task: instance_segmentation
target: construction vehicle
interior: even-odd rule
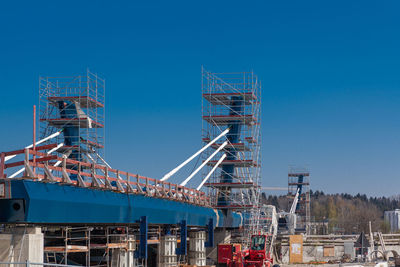
[[[278,215],[278,232],[281,234],[287,234],[292,235],[290,234],[295,234],[297,226],[297,217],[296,210],[299,199],[300,193],[300,189],[297,189],[294,199],[289,212],[281,211]]]
[[[251,238],[251,243],[250,248],[242,251],[236,249],[239,247],[232,244],[222,244],[218,245],[218,266],[235,267],[271,267],[273,263],[271,252],[272,244],[272,238],[269,238],[269,235],[261,234],[257,235],[253,235]]]
[[[270,249],[271,247],[268,241],[268,235],[259,234],[261,235],[253,235],[251,239],[251,245],[249,250],[245,251],[243,263],[244,263],[243,267],[270,267],[273,263],[273,261]]]

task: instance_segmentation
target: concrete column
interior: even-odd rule
[[[136,266],[136,262],[134,257],[135,245],[135,237],[130,235],[129,235],[126,240],[126,237],[120,238],[119,237],[120,241],[114,238],[114,242],[122,243],[126,243],[126,248],[122,248],[114,249],[112,251],[111,262],[111,266],[114,267],[132,267]]]
[[[208,259],[209,257],[212,261],[216,262],[217,260],[217,248],[218,244],[229,244],[231,241],[231,231],[227,230],[224,228],[216,228],[214,231],[214,245],[216,245],[212,248],[206,248],[206,253]]]
[[[206,250],[205,246],[206,236],[206,232],[204,231],[199,231],[195,232],[190,232],[189,235],[189,262],[191,265],[202,266],[206,266]]]
[[[17,227],[6,229],[5,233],[0,234],[0,262],[23,262],[28,261],[38,263],[43,263],[44,245],[44,236],[42,232],[40,227]]]
[[[159,249],[159,257],[160,267],[164,267],[177,266],[177,254],[176,256],[177,241],[176,236],[172,235],[166,235],[162,237],[161,237]]]

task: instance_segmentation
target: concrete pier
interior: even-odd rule
[[[117,242],[121,244],[126,244],[126,247],[122,248],[118,248],[112,249],[111,264],[111,266],[116,267],[132,267],[136,266],[136,261],[134,257],[135,245],[136,245],[135,238],[133,235],[129,235],[128,237],[120,238],[120,240],[116,239],[112,241]]]
[[[192,265],[201,266],[205,266],[206,264],[206,251],[205,246],[206,236],[206,232],[204,231],[198,231],[196,232],[190,232],[189,235],[189,263]]]
[[[159,257],[160,267],[168,267],[177,266],[177,257],[176,252],[177,244],[177,240],[176,236],[172,235],[166,235],[161,237],[159,249]]]
[[[6,229],[5,233],[0,234],[0,262],[24,262],[28,261],[38,263],[43,263],[44,247],[44,236],[42,232],[40,227],[17,227]]]

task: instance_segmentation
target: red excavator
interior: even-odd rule
[[[222,251],[226,251],[227,246],[226,244],[222,244],[218,246],[218,266],[239,267],[271,267],[273,263],[271,252],[271,244],[269,244],[268,235],[261,234],[257,235],[253,235],[251,238],[251,245],[249,249],[242,251],[235,251],[236,246],[232,245],[231,253],[228,254],[225,252],[223,257],[221,257]],[[279,265],[275,265],[272,267],[276,267]]]

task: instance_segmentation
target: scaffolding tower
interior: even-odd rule
[[[226,157],[219,166],[218,170],[213,173],[207,185],[214,207],[222,210],[227,218],[226,223],[229,224],[230,214],[235,211],[243,213],[244,223],[244,242],[248,242],[250,235],[259,232],[260,204],[259,200],[260,192],[260,151],[261,91],[261,85],[256,75],[252,72],[230,73],[213,73],[202,69],[202,116],[203,120],[202,135],[202,142],[208,143],[226,129],[231,129],[226,136],[228,144],[219,154],[215,160],[210,161],[204,171],[204,175],[208,174],[217,163],[219,158],[225,153]],[[203,154],[203,160],[209,157],[225,140],[212,145],[212,149]]]
[[[296,167],[290,166],[288,173],[288,204],[291,208],[294,198],[298,191],[298,200],[295,211],[297,215],[296,230],[298,232],[309,233],[310,217],[310,173],[308,168],[300,167]]]
[[[97,75],[87,70],[86,74],[67,77],[39,77],[39,111],[40,131],[39,135],[41,139],[58,132],[62,133],[46,142],[51,143],[63,144],[55,151],[59,154],[73,160],[91,163],[104,164],[105,118],[104,110],[105,106],[105,81]]]

